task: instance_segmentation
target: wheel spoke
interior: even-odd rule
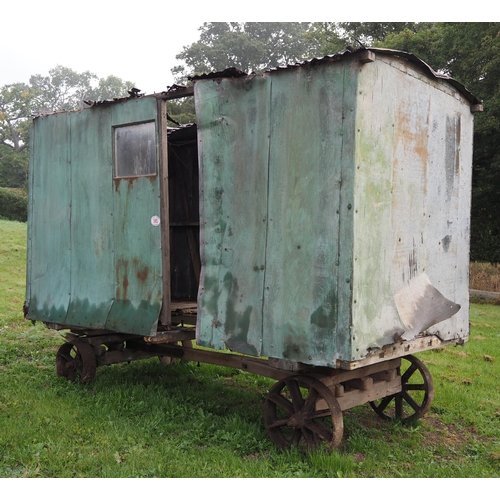
[[[304,403],[298,382],[292,378],[286,384],[290,393],[292,400],[294,412],[300,411],[304,405]]]
[[[311,388],[307,397],[304,403],[302,410],[305,414],[312,413],[310,412],[314,411],[315,406],[318,399],[318,392],[313,388]]]
[[[311,432],[320,437],[324,440],[328,442],[332,441],[332,434],[331,430],[327,429],[326,427],[315,421],[310,421],[305,424],[305,427]]]
[[[295,412],[294,408],[291,402],[287,399],[281,394],[271,393],[270,392],[268,396],[268,399],[287,412],[288,414],[293,415]]]
[[[393,395],[391,396],[390,396],[383,398],[377,408],[380,412],[384,412],[388,406],[394,399],[395,396]]]
[[[406,384],[405,386],[405,390],[408,391],[425,391],[427,388],[425,383],[420,383],[422,384]]]
[[[402,398],[410,405],[415,412],[417,412],[421,409],[421,405],[418,404],[411,396],[411,395],[406,392],[403,392],[402,394]]]
[[[274,422],[268,425],[268,428],[271,429],[277,428],[284,427],[288,426],[289,419],[287,418],[288,419],[283,419],[277,420]]]
[[[308,447],[311,448],[314,446],[316,441],[314,432],[310,429],[304,426],[301,428],[301,432],[306,442]]]
[[[402,383],[405,384],[415,372],[417,369],[418,368],[416,364],[411,364],[402,376]]]
[[[291,444],[294,446],[299,446],[303,434],[301,429],[297,428],[298,429],[294,429],[292,435],[291,440]]]
[[[306,417],[306,421],[327,417],[331,417],[331,413],[329,409],[323,409],[325,410],[320,410],[309,412]]]

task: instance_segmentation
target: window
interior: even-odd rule
[[[114,128],[115,164],[115,177],[128,177],[156,175],[156,140],[155,121],[118,127]]]

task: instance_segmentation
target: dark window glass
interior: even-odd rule
[[[114,128],[115,152],[115,177],[126,177],[156,175],[156,143],[155,122],[147,122],[143,123],[118,127]]]

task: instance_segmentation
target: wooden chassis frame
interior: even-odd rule
[[[182,360],[228,367],[238,369],[277,380],[299,374],[316,378],[329,388],[339,404],[342,411],[401,392],[402,382],[399,372],[402,357],[394,358],[349,370],[338,368],[319,367],[288,363],[289,369],[279,367],[281,360],[260,358],[190,347],[186,341],[194,340],[195,334],[194,328],[180,328],[165,332],[160,337],[141,337],[134,335],[92,331],[68,333],[65,338],[69,343],[86,342],[91,345],[96,355],[96,367],[156,357],[165,356]]]

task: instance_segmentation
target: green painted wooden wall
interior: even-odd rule
[[[158,176],[114,180],[113,127],[132,123],[156,120],[156,98],[144,98],[116,104],[35,118],[32,129],[27,289],[28,318],[63,325],[96,329],[104,328],[116,331],[148,335],[155,332],[162,298],[160,228],[151,224],[151,217],[160,213]]]
[[[350,245],[352,227],[348,213],[352,202],[353,150],[353,122],[355,114],[355,72],[348,61],[314,67],[304,66],[291,71],[274,72],[238,80],[202,80],[195,83],[195,96],[199,135],[199,151],[202,193],[201,228],[201,245],[203,269],[199,303],[198,329],[201,345],[220,348],[226,346],[239,352],[330,366],[335,358],[350,351],[350,256],[340,248]]]

